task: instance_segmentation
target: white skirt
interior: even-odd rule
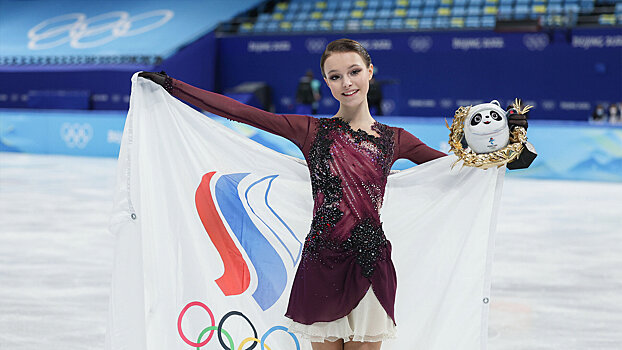
[[[328,322],[316,322],[310,325],[306,325],[289,320],[288,331],[312,342],[323,342],[327,341],[332,342],[342,339],[346,342],[350,341],[365,342],[378,342],[396,337],[396,328],[392,320],[388,315],[376,297],[371,287],[359,303],[348,315],[336,320]]]

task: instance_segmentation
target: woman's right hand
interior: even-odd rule
[[[170,85],[170,77],[163,71],[159,72],[161,73],[153,72],[139,72],[138,76],[143,78],[148,79],[165,88],[165,90],[169,91],[168,85]],[[169,83],[167,85],[167,81],[168,79]]]

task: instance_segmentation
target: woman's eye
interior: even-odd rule
[[[502,119],[500,115],[496,112],[492,111],[491,114],[491,116],[494,120],[499,121]]]
[[[328,78],[331,80],[338,80],[339,78],[339,76],[337,75],[335,75]]]
[[[352,75],[356,75],[360,73],[362,71],[359,69],[355,69],[357,70],[353,70],[351,73]]]

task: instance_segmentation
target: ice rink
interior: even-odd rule
[[[489,340],[489,349],[507,350],[512,349],[622,349],[622,183],[531,180],[507,177],[504,186],[493,269]],[[0,349],[103,349],[113,256],[113,237],[107,230],[116,168],[116,159],[0,153]],[[407,334],[408,330],[397,328],[400,333]]]

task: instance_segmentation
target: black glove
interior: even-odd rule
[[[170,93],[172,89],[172,81],[170,77],[163,71],[159,72],[161,73],[153,72],[139,72],[138,76],[143,78],[148,79],[163,87],[164,89]]]
[[[519,111],[514,108],[510,107],[507,111],[506,115],[510,132],[511,130],[512,132],[515,127],[520,126],[527,130],[528,126],[527,117],[527,113],[523,114],[519,114],[518,112]]]

